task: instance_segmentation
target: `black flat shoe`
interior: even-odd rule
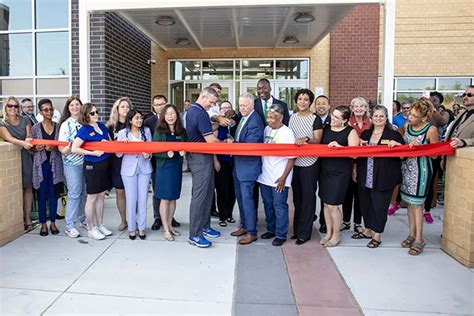
[[[172,227],[179,227],[182,225],[173,218],[172,221]]]
[[[327,233],[327,229],[326,225],[321,225],[319,229],[320,234],[321,233],[325,233],[323,234]]]
[[[272,241],[272,245],[275,246],[282,246],[286,241],[286,239],[276,238]]]
[[[276,234],[269,232],[267,232],[261,235],[262,240],[263,239],[270,239],[276,236],[274,235]]]
[[[230,217],[231,218],[227,218],[227,222],[230,223],[235,223],[236,222],[234,218]]]
[[[40,232],[40,236],[47,236],[48,234],[48,228],[45,223],[44,225],[42,225]]]
[[[307,242],[307,240],[299,239],[297,239],[295,243],[297,245],[302,245]]]
[[[293,235],[289,238],[293,240],[297,239],[297,235],[295,234],[296,235]]]
[[[59,230],[58,229],[51,226],[50,227],[51,234],[55,235],[59,234]]]
[[[220,220],[218,224],[220,225],[218,226],[225,227],[227,226],[227,222],[224,220]]]
[[[152,230],[159,230],[162,225],[162,222],[160,218],[159,218],[155,219],[155,220],[152,226],[151,227]]]
[[[129,237],[131,240],[135,240],[136,238],[136,234],[133,235],[129,233]]]

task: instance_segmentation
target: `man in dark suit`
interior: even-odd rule
[[[22,108],[21,115],[23,116],[27,116],[30,121],[32,126],[38,123],[38,121],[35,116],[34,113],[34,107],[31,99],[27,98],[24,98],[21,102],[21,110]]]
[[[249,244],[257,240],[257,231],[256,226],[257,216],[253,193],[256,181],[261,172],[262,162],[260,156],[234,156],[234,179],[236,195],[239,207],[241,220],[239,229],[231,233],[232,236],[244,236],[238,243],[242,245]],[[240,143],[262,143],[264,134],[264,124],[258,114],[254,109],[254,98],[252,94],[245,92],[239,97],[239,109],[242,116],[236,129],[235,134],[235,142]]]
[[[331,124],[331,119],[330,110],[331,108],[328,97],[324,95],[321,95],[315,98],[314,105],[317,116],[319,116],[323,123],[323,128]],[[319,231],[322,233],[326,233],[327,230],[325,221],[323,209],[324,205],[323,201],[321,201],[321,209],[319,221],[320,227]],[[320,172],[319,167],[319,160],[317,163],[317,170],[318,177]],[[318,219],[316,214],[315,214],[314,220]]]
[[[255,101],[255,111],[260,117],[265,127],[267,123],[266,115],[269,108],[272,104],[278,104],[282,106],[285,112],[283,119],[283,123],[288,126],[289,120],[289,114],[288,105],[282,101],[275,98],[271,95],[271,91],[272,91],[270,82],[266,79],[260,79],[257,84],[257,91],[258,97]]]

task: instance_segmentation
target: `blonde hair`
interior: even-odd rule
[[[425,98],[421,98],[413,103],[411,109],[413,109],[419,113],[420,113],[422,117],[426,117],[430,119],[433,114],[434,110],[434,106],[433,105],[429,100]]]
[[[16,97],[12,96],[8,96],[10,97],[5,98],[3,102],[3,119],[5,122],[9,122],[6,110],[8,102],[12,100],[14,100],[18,106],[20,106],[20,102],[19,101]],[[20,115],[20,108],[18,108],[18,111],[16,116],[19,117]]]
[[[123,97],[121,98],[120,98],[115,101],[111,110],[109,121],[107,122],[107,126],[110,127],[110,126],[115,127],[119,120],[118,108],[120,103],[123,101],[125,101],[127,102],[129,106],[129,110],[133,109],[132,108],[132,105],[131,100],[127,97]]]

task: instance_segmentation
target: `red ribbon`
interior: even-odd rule
[[[341,147],[328,147],[327,145],[313,144],[308,144],[300,146],[292,144],[236,143],[203,143],[181,142],[135,142],[106,141],[102,142],[86,142],[81,147],[88,150],[99,150],[108,153],[122,153],[126,154],[147,153],[154,153],[172,151],[180,151],[209,154],[239,155],[250,156],[293,156],[298,157],[302,156],[317,157],[407,157],[430,156],[447,156],[454,155],[455,150],[448,142],[444,142],[433,144],[421,145],[410,147],[407,145],[398,146],[391,148],[385,145],[373,146]],[[34,139],[30,141],[33,145],[68,146],[68,142],[38,139]]]

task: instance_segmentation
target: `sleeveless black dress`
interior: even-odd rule
[[[319,180],[319,196],[324,203],[332,205],[339,205],[343,204],[352,174],[352,158],[335,158],[329,157],[327,158],[320,158],[320,166],[321,168]],[[341,146],[348,146],[348,137],[353,128],[348,126],[341,131],[337,132],[331,130],[330,125],[326,125],[324,129],[321,144],[328,144],[333,141],[337,141]]]

